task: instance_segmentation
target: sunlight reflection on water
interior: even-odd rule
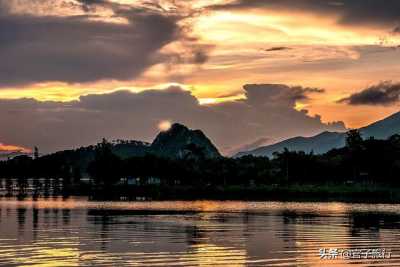
[[[353,204],[337,203],[254,202],[236,201],[175,201],[153,202],[90,202],[82,198],[55,198],[19,201],[3,198],[0,202],[0,266],[7,266],[250,266],[343,266],[348,264],[359,266],[400,266],[400,248],[399,241],[400,205]],[[392,249],[392,258],[384,260],[361,259],[345,260],[320,260],[319,255],[319,248],[380,248]]]

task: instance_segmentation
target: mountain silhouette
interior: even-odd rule
[[[159,156],[169,157],[176,158],[185,158],[189,156],[198,156],[206,158],[213,158],[221,156],[217,149],[207,137],[201,130],[192,130],[181,124],[175,122],[168,131],[160,132],[151,145],[151,152]]]
[[[334,148],[339,148],[345,146],[346,133],[336,132],[327,132],[327,131],[311,137],[295,137],[270,145],[261,147],[248,151],[239,152],[233,157],[241,157],[246,155],[263,156],[272,157],[274,152],[281,152],[286,148],[292,151],[303,151],[307,153],[313,152],[316,154],[322,154]],[[386,118],[359,129],[364,139],[371,137],[378,139],[386,139],[395,134],[400,134],[400,112],[398,112]]]
[[[169,130],[159,133],[151,144],[146,142],[133,140],[118,140],[110,142],[111,151],[122,159],[126,159],[132,157],[142,157],[146,155],[154,155],[159,157],[163,157],[175,159],[200,157],[203,158],[212,158],[221,156],[217,149],[201,130],[192,130],[181,124],[174,123]],[[96,146],[92,145],[91,146],[83,147],[77,149],[60,151],[52,154],[44,155],[43,157],[51,158],[61,162],[65,162],[85,173],[89,163],[95,159]]]
[[[400,132],[400,112],[398,112],[382,120],[378,121],[360,129],[361,133],[362,133],[364,138],[367,138],[372,136],[376,138],[377,139],[386,139],[391,136],[395,134],[399,134]]]

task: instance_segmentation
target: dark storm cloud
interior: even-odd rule
[[[8,15],[0,15],[0,57],[2,61],[0,68],[0,86],[23,84],[46,81],[87,82],[105,79],[111,79],[126,80],[135,78],[147,68],[160,60],[158,53],[159,49],[166,44],[178,38],[179,30],[175,18],[157,14],[143,13],[137,15],[126,24],[120,24],[89,20],[87,16],[67,17],[43,17]]]
[[[207,62],[209,58],[209,53],[214,47],[213,45],[205,44],[199,44],[197,39],[187,38],[181,38],[181,42],[183,45],[179,52],[174,53],[170,53],[165,60],[170,66],[171,71],[177,64],[190,64],[201,65]]]
[[[346,103],[352,105],[391,105],[399,102],[400,98],[400,83],[383,82],[365,89],[346,98],[342,99],[337,102],[341,103]]]
[[[61,7],[81,12],[80,16],[53,16],[43,15],[47,7],[52,8],[53,0],[41,1],[32,1],[25,8],[36,8],[41,12],[19,13],[12,12],[13,7],[24,7],[24,3],[5,0],[0,0],[0,57],[3,63],[0,67],[0,87],[28,85],[33,83],[55,81],[74,83],[92,82],[102,80],[133,80],[150,67],[159,63],[165,63],[172,68],[174,64],[195,64],[200,65],[208,61],[208,53],[211,46],[200,42],[192,33],[190,24],[184,26],[178,23],[188,15],[173,11],[166,11],[159,5],[158,1],[150,2],[122,4],[106,0],[79,0],[75,2],[65,1],[57,2]],[[180,42],[181,52],[160,53],[161,48],[173,42]],[[98,15],[105,11],[112,14],[111,18],[126,21],[120,23],[108,22]]]
[[[400,19],[400,1],[396,0],[311,0],[267,0],[238,0],[225,4],[216,5],[210,8],[223,10],[226,9],[244,9],[255,8],[282,11],[299,11],[326,15],[339,16],[339,22],[343,24],[350,24],[354,25],[361,24],[365,24],[392,25],[398,23]]]
[[[78,0],[79,4],[80,2],[81,4],[82,9],[86,12],[92,11],[92,8],[96,5],[100,5],[109,4],[108,1],[102,0]]]
[[[292,93],[299,90],[283,85],[269,85],[245,85],[245,92],[247,99],[205,106],[200,105],[198,101],[189,91],[185,91],[177,87],[172,87],[166,90],[148,90],[138,93],[123,91],[106,94],[82,96],[79,101],[67,102],[40,102],[30,99],[8,100],[0,100],[0,126],[0,142],[16,144],[30,148],[37,144],[44,151],[52,151],[96,143],[103,137],[109,138],[136,139],[147,141],[151,141],[158,132],[157,126],[160,121],[165,120],[184,123],[190,127],[203,129],[221,150],[228,153],[241,146],[262,138],[271,138],[271,140],[299,135],[311,135],[326,130],[344,130],[344,124],[340,122],[329,124],[324,124],[318,116],[314,117],[310,116],[304,111],[299,111],[294,108],[296,102]]]
[[[105,0],[78,0],[78,2],[84,5],[90,6],[91,5],[107,4],[106,3],[108,4],[109,2]]]
[[[294,102],[300,100],[309,100],[309,94],[318,93],[322,93],[326,91],[324,89],[303,87],[299,86],[289,87],[285,85],[269,84],[250,84],[243,87],[246,91],[246,95],[249,100],[255,100],[255,101],[259,100],[263,101],[266,97],[272,100],[280,100],[280,101],[284,100],[288,101],[288,105],[294,105]],[[267,87],[269,89],[263,89]]]
[[[102,8],[109,8],[113,9],[117,13],[122,13],[128,11],[128,12],[135,11],[143,11],[143,10],[147,11],[151,10],[156,11],[156,10],[161,11],[166,11],[160,3],[163,0],[156,0],[140,2],[138,1],[134,1],[122,3],[115,2],[108,0],[77,0],[78,3],[80,3],[82,9],[86,12],[92,12],[97,10],[95,9],[99,7]],[[172,4],[177,5],[177,2]]]
[[[273,52],[278,51],[289,50],[292,48],[288,47],[272,47],[264,50],[267,52]]]
[[[295,100],[308,100],[309,98],[309,94],[318,93],[324,93],[325,91],[324,89],[316,88],[309,88],[297,87],[293,87],[292,90],[293,91],[292,98]]]

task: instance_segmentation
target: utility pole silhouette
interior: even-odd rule
[[[38,159],[39,157],[39,150],[37,146],[34,147],[34,152],[33,157],[34,159]]]

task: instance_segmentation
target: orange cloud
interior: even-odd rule
[[[0,143],[0,153],[3,152],[16,152],[27,153],[31,153],[31,151],[30,149],[19,146],[3,144],[4,143]]]

